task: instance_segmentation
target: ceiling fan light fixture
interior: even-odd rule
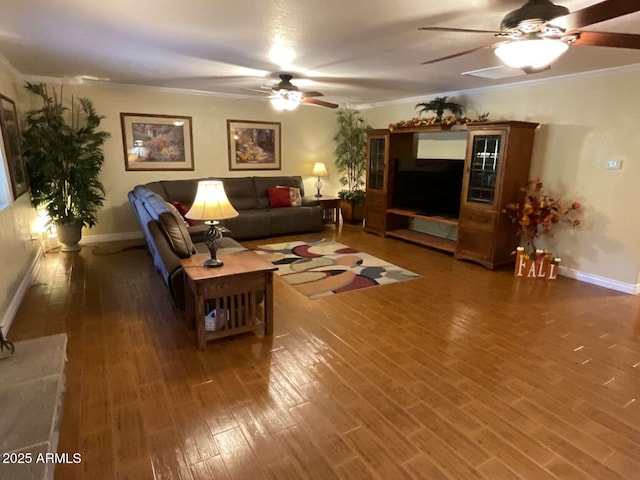
[[[513,41],[499,45],[495,50],[495,54],[507,65],[514,68],[532,68],[536,69],[544,67],[550,64],[566,52],[569,47],[568,43],[558,39],[553,39],[539,38],[537,39],[530,39]]]
[[[272,105],[276,110],[283,111],[290,111],[294,110],[298,107],[302,100],[302,93],[296,90],[290,90],[282,89],[274,93],[274,96],[270,100]]]
[[[292,98],[286,97],[276,96],[278,97],[271,98],[270,101],[272,105],[276,110],[281,111],[291,111],[296,109],[299,105],[300,101]]]

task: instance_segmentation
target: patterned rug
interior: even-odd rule
[[[312,299],[368,287],[388,284],[421,277],[414,273],[375,257],[328,239],[290,242],[258,246],[254,251],[266,257],[268,261],[279,267],[276,273],[303,294]]]

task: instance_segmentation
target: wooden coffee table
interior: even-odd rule
[[[240,252],[218,255],[225,264],[218,268],[204,268],[203,263],[210,255],[199,254],[180,260],[185,272],[185,291],[186,319],[191,325],[195,324],[197,331],[197,344],[199,349],[205,349],[207,341],[249,331],[258,331],[264,328],[264,333],[270,335],[273,331],[273,272],[278,268],[253,251]],[[205,330],[205,315],[215,318],[215,330]]]

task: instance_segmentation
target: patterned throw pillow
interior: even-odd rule
[[[301,206],[302,204],[302,199],[300,189],[296,187],[290,187],[289,189],[291,202],[292,206]]]
[[[275,188],[288,188],[290,196],[291,204],[292,207],[301,206],[302,204],[302,199],[300,189],[296,187],[278,186]]]

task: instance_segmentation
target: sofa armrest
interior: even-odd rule
[[[306,197],[302,197],[302,206],[319,206],[320,204],[317,198],[316,197],[312,197],[304,196]]]

